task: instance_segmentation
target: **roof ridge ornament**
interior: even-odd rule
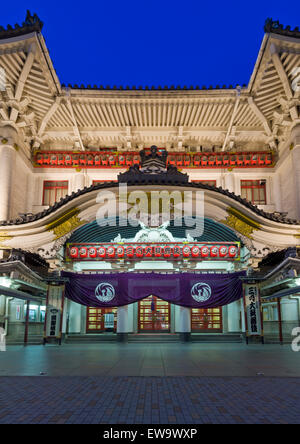
[[[271,18],[267,18],[265,22],[264,29],[265,33],[271,33],[288,36],[293,37],[300,38],[300,33],[299,28],[298,26],[293,29],[292,31],[290,26],[283,27],[285,26],[280,23],[277,19],[276,21]]]
[[[21,26],[19,24],[15,24],[14,27],[8,24],[5,30],[4,26],[0,26],[0,40],[4,39],[13,38],[19,36],[28,34],[34,32],[41,32],[43,27],[43,22],[41,21],[36,13],[31,14],[30,10],[27,10],[26,16],[24,21]]]

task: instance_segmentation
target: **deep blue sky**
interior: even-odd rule
[[[44,23],[43,34],[60,81],[67,84],[128,85],[182,85],[223,85],[248,83],[253,69],[263,36],[263,27],[266,17],[272,17],[285,25],[300,26],[300,2],[287,0],[208,1],[184,0],[149,0],[71,1],[15,0],[1,4],[0,22],[2,26],[23,22],[27,9],[36,12]]]

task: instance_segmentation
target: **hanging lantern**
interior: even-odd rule
[[[110,155],[109,158],[109,165],[111,166],[115,165],[116,160],[114,155]]]
[[[152,257],[153,255],[153,248],[152,246],[149,246],[145,247],[144,251],[145,257]]]
[[[79,156],[77,155],[73,155],[73,160],[72,158],[73,162],[73,166],[79,166]]]
[[[78,248],[77,247],[73,247],[71,248],[69,253],[71,258],[75,259],[78,258],[79,252]]]
[[[176,258],[180,257],[181,253],[181,250],[179,246],[174,246],[173,249],[173,257]]]
[[[92,155],[88,155],[87,159],[87,163],[89,166],[93,166],[94,162],[94,157]]]
[[[208,162],[209,166],[214,166],[215,161],[215,157],[216,156],[213,155],[209,156]]]
[[[229,257],[235,257],[237,253],[237,247],[235,246],[230,246],[228,250],[228,253]]]
[[[185,155],[184,158],[184,166],[190,166],[191,160],[189,155]]]
[[[88,255],[88,249],[85,247],[81,247],[79,251],[79,254],[81,258],[86,258]]]
[[[188,246],[184,246],[182,249],[182,253],[183,257],[189,257],[191,252],[190,247]]]
[[[195,258],[199,256],[200,252],[200,250],[199,246],[193,246],[191,249],[191,254],[193,258]]]
[[[63,153],[62,155],[61,153],[58,157],[58,165],[64,165],[65,161]]]
[[[113,247],[109,246],[107,249],[107,256],[110,258],[114,258],[115,256],[115,247]]]
[[[203,246],[202,248],[201,246],[201,256],[204,257],[208,257],[210,252],[209,248],[207,246]]]
[[[116,251],[117,257],[122,258],[124,257],[125,252],[125,248],[122,246],[118,246]]]
[[[136,247],[135,251],[136,257],[141,258],[144,256],[144,251],[143,247],[139,246],[137,247]]]
[[[71,155],[66,155],[65,158],[65,164],[69,166],[72,165],[72,159]]]
[[[214,246],[212,246],[210,250],[210,256],[213,257],[217,257],[218,255],[219,250],[218,247]]]
[[[154,249],[154,256],[157,257],[161,257],[163,253],[163,251],[162,247],[158,246],[155,246]]]
[[[85,155],[81,155],[80,158],[80,165],[85,166],[87,162],[86,159]]]
[[[135,165],[139,165],[140,163],[140,159],[139,155],[134,155],[133,158],[133,164]]]
[[[126,251],[126,255],[129,259],[130,258],[134,257],[135,249],[135,248],[131,246],[127,246]]]
[[[200,160],[201,162],[200,157],[199,155],[195,155],[193,158],[194,167],[195,166],[200,166]]]
[[[57,155],[52,155],[50,160],[50,164],[53,165],[57,165],[58,161],[58,159]]]
[[[96,258],[97,254],[97,249],[93,247],[91,248],[89,248],[88,252],[88,256],[91,258]]]
[[[221,166],[223,163],[223,157],[221,155],[217,155],[216,158],[216,164],[217,166]]]
[[[124,166],[125,164],[125,162],[126,160],[124,155],[119,155],[119,159],[117,160],[119,160],[119,164],[120,166]]]
[[[227,255],[228,249],[226,246],[221,246],[219,250],[219,253],[220,257],[225,257]]]
[[[106,248],[104,247],[99,247],[98,250],[98,257],[104,258],[105,256],[106,258]]]
[[[167,246],[165,247],[164,248],[164,257],[167,258],[171,257],[172,252],[171,247]]]
[[[98,155],[96,155],[95,158],[95,164],[96,166],[100,166],[101,162],[100,156]]]

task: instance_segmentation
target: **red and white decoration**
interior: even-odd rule
[[[115,244],[111,243],[105,244],[69,244],[66,250],[66,255],[68,260],[76,261],[87,260],[118,260],[122,259],[127,260],[158,260],[162,260],[166,259],[173,260],[181,260],[185,259],[192,260],[239,260],[240,256],[240,243],[195,243],[186,244],[162,243],[156,244],[145,243]]]

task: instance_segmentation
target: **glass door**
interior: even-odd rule
[[[139,302],[139,307],[138,326],[139,332],[170,332],[170,304],[160,299],[155,296],[150,296],[140,301]]]
[[[107,331],[108,332],[112,332],[116,331],[117,315],[117,308],[95,308],[87,307],[87,320],[86,333],[98,333]]]
[[[197,332],[222,332],[222,306],[217,308],[203,309],[192,309],[191,321],[192,325],[192,331]]]

